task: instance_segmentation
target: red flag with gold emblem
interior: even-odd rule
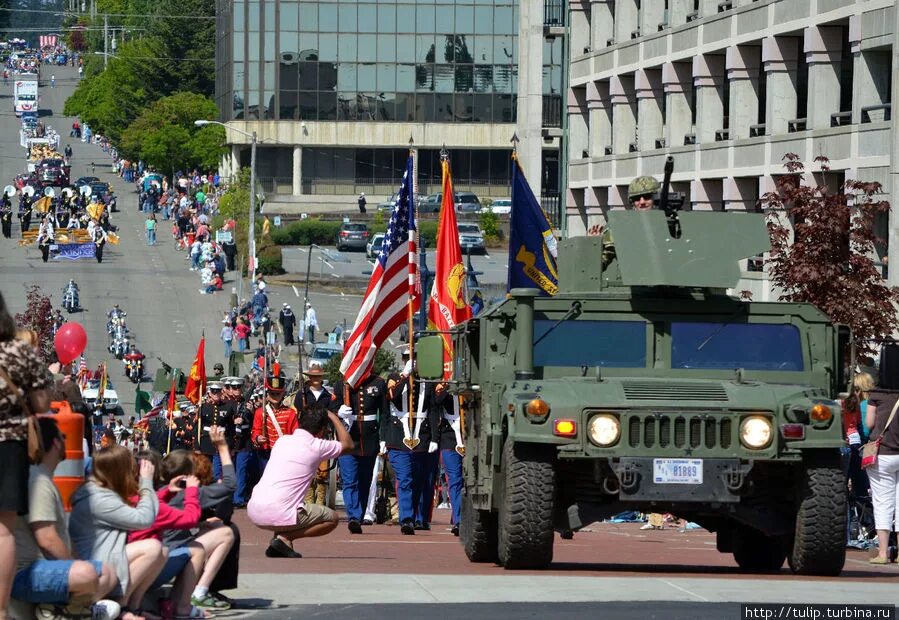
[[[441,163],[442,169],[442,202],[437,237],[435,277],[429,300],[428,313],[429,329],[446,332],[456,325],[473,317],[471,309],[467,302],[464,287],[466,274],[463,262],[455,211],[453,185],[448,161],[444,158]],[[452,340],[444,332],[444,377],[449,378],[451,374],[453,357]]]
[[[189,374],[185,390],[185,395],[193,404],[198,404],[202,396],[205,392],[206,385],[205,356],[205,337],[202,337],[197,350],[196,356]]]

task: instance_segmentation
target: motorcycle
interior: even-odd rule
[[[124,356],[125,370],[127,376],[131,382],[136,384],[140,382],[143,377],[143,356],[139,355],[128,354]]]
[[[70,314],[79,310],[80,306],[79,299],[79,293],[77,287],[68,286],[64,289],[63,296],[63,307]]]
[[[125,337],[115,337],[110,343],[108,350],[116,359],[122,360],[124,356],[128,351],[130,347],[130,341]]]

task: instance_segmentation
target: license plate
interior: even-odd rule
[[[656,484],[703,484],[703,459],[653,459],[653,479]]]

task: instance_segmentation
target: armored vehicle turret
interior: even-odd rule
[[[741,568],[752,571],[777,570],[787,560],[794,573],[836,576],[844,565],[847,515],[845,481],[840,462],[841,433],[840,408],[832,399],[841,384],[843,337],[826,316],[810,304],[744,301],[726,293],[740,280],[739,261],[770,249],[763,215],[702,212],[667,214],[656,211],[610,213],[610,236],[564,239],[559,248],[559,294],[539,297],[536,289],[514,289],[508,298],[455,329],[451,389],[463,399],[465,453],[461,537],[467,557],[473,562],[497,562],[509,569],[544,568],[552,562],[554,533],[571,531],[623,511],[669,512],[716,533],[718,551],[732,553]],[[433,380],[442,379],[442,337],[426,335],[418,344],[419,373]]]

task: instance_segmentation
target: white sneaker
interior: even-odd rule
[[[121,608],[120,604],[112,600],[105,599],[96,602],[91,607],[91,620],[114,620],[121,615]]]

